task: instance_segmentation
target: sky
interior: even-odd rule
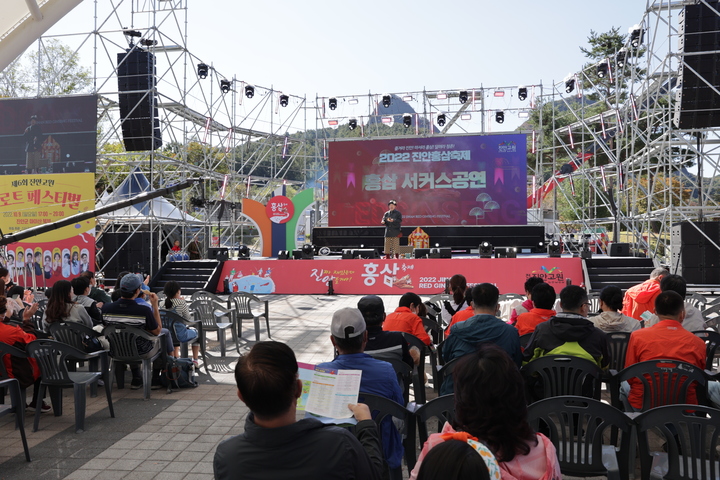
[[[616,26],[623,33],[642,19],[646,2],[622,0],[595,2],[572,0],[514,0],[492,1],[447,0],[443,1],[369,0],[358,2],[331,0],[278,0],[272,1],[188,0],[188,44],[190,52],[228,77],[312,99],[316,96],[338,96],[435,90],[544,84],[560,81],[570,72],[578,70],[585,60],[578,46],[585,46],[591,30],[605,32]],[[93,30],[93,0],[85,0],[50,30],[48,36]],[[119,20],[131,26],[130,1],[115,0]],[[147,23],[143,20],[137,20],[140,28]],[[150,0],[134,0],[141,5]],[[91,58],[83,59],[83,63],[91,63]]]

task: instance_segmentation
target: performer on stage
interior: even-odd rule
[[[25,141],[26,163],[26,169],[24,173],[30,174],[39,173],[41,166],[41,158],[42,154],[41,150],[43,133],[41,127],[37,123],[37,116],[33,115],[30,119],[30,126],[27,127],[23,135],[24,143]]]
[[[386,228],[385,233],[385,258],[393,258],[393,256],[397,257],[397,252],[399,248],[399,238],[401,235],[402,214],[396,209],[397,203],[395,200],[390,200],[388,203],[389,210],[383,215],[382,224],[384,224]]]

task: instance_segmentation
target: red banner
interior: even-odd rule
[[[522,293],[525,280],[532,276],[539,276],[560,291],[570,278],[574,284],[584,283],[580,258],[523,258],[507,259],[457,258],[453,259],[339,260],[233,260],[224,263],[221,278],[228,281],[231,292],[245,291],[257,294],[322,294],[328,291],[328,281],[332,278],[335,294],[401,294],[410,291],[423,295],[437,294],[445,288],[445,280],[456,274],[463,274],[469,283],[489,282],[497,285],[501,293]],[[224,282],[219,282],[218,293],[222,293]]]

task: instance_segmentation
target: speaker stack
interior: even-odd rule
[[[715,221],[711,222],[684,222],[674,225],[671,230],[672,258],[672,268],[678,267],[677,273],[683,276],[688,284],[720,284],[720,251],[708,241],[708,238],[720,246],[720,222]]]
[[[154,150],[162,146],[162,142],[155,90],[155,56],[151,53],[135,47],[117,55],[117,68],[120,114],[124,145],[127,151],[143,151]]]
[[[150,265],[150,254],[152,249],[155,248],[151,243],[151,236],[150,232],[137,232],[134,234],[109,232],[102,235],[103,256],[105,261],[102,269],[106,278],[117,278],[117,274],[123,271],[130,271],[132,272],[149,269]]]
[[[680,87],[677,92],[674,121],[677,128],[684,129],[698,129],[720,126],[720,97],[711,87],[720,91],[720,54],[718,54],[720,42],[720,16],[714,11],[720,11],[720,0],[708,0],[707,4],[701,3],[686,5],[679,15],[679,51],[683,56],[683,61],[680,65]]]

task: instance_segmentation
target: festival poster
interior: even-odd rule
[[[29,228],[54,222],[75,214],[95,209],[94,173],[79,173],[58,175],[0,175],[0,229],[3,235],[14,234]],[[5,256],[0,256],[0,264],[9,270],[14,281],[27,287],[49,287],[57,280],[74,278],[84,270],[94,270],[95,250],[95,219],[93,218],[11,244],[6,247]]]
[[[581,258],[496,258],[484,259],[476,257],[459,259],[418,259],[280,260],[244,260],[228,261],[224,263],[221,278],[226,280],[231,292],[246,292],[258,295],[273,294],[320,294],[328,292],[328,282],[332,279],[334,293],[361,295],[373,294],[384,295],[402,294],[409,291],[422,295],[434,295],[444,290],[446,280],[456,274],[463,274],[469,283],[494,283],[502,293],[523,293],[524,282],[531,276],[541,277],[559,292],[569,279],[575,284],[583,284],[583,276]],[[218,293],[222,293],[224,282],[219,282]]]
[[[329,226],[378,226],[389,201],[393,199],[398,202],[397,208],[403,215],[403,226],[448,225],[527,225],[526,210],[527,183],[526,134],[507,134],[506,135],[440,136],[424,138],[384,138],[329,142],[329,189],[328,194]]]

